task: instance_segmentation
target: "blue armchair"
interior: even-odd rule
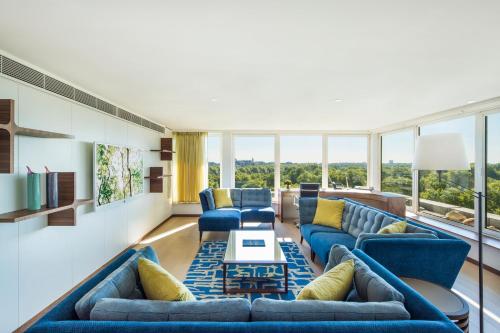
[[[378,230],[387,225],[404,219],[394,215],[348,199],[342,199],[346,202],[342,220],[342,229],[336,229],[324,226],[312,224],[317,206],[317,198],[301,198],[299,202],[300,222],[300,230],[302,238],[306,240],[311,248],[311,256],[313,260],[317,254],[321,263],[326,264],[331,247],[336,244],[343,245],[350,249],[360,249],[398,276],[408,277],[421,279],[436,283],[448,288],[452,287],[470,249],[470,245],[464,241],[432,228],[408,221],[406,233],[383,235],[376,234]],[[337,198],[328,198],[334,200]]]

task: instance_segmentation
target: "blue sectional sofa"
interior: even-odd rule
[[[137,259],[140,255],[157,262],[155,252],[149,247],[139,251],[129,250],[114,260],[101,271],[73,291],[27,330],[28,333],[84,333],[88,332],[105,333],[152,332],[217,333],[297,333],[301,332],[316,333],[328,333],[332,332],[355,333],[363,332],[386,333],[432,332],[451,333],[462,332],[444,314],[401,280],[360,250],[349,251],[337,246],[331,253],[329,267],[343,261],[353,259],[355,263],[354,287],[348,295],[356,299],[339,302],[319,301],[280,301],[269,299],[257,299],[251,304],[247,299],[228,299],[192,302],[168,302],[142,300],[142,288],[137,273]]]
[[[317,198],[301,198],[299,202],[300,224],[301,237],[306,240],[311,248],[311,256],[313,260],[317,256],[322,264],[326,264],[331,247],[336,244],[344,245],[349,249],[360,249],[392,272],[398,276],[408,277],[421,279],[436,283],[448,288],[451,288],[465,260],[470,249],[470,245],[464,241],[432,228],[408,221],[406,233],[380,235],[376,233],[384,226],[404,219],[394,215],[348,199],[344,199],[345,205],[342,221],[342,229],[337,229],[312,223],[317,207]],[[327,198],[333,200],[338,198]]]
[[[270,190],[265,188],[245,188],[241,189],[237,188],[230,189],[231,197],[233,203],[233,207],[229,207],[216,209],[212,188],[208,188],[199,193],[200,200],[203,212],[198,221],[199,227],[200,242],[204,231],[228,231],[232,229],[238,229],[243,226],[244,222],[252,222],[271,223],[274,230],[275,212],[272,206],[272,195]]]

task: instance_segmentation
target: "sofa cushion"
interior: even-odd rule
[[[330,227],[308,223],[310,224],[302,224],[300,228],[300,230],[301,234],[308,243],[310,243],[310,239],[312,235],[313,234],[317,232],[325,232],[340,233],[343,231],[338,229]]]
[[[344,246],[333,246],[329,258],[327,266],[326,264],[325,270],[330,269],[342,262],[349,260],[354,260],[355,264],[354,283],[359,298],[369,302],[378,302],[395,301],[404,302],[404,296],[398,291],[370,269],[367,265],[353,254]]]
[[[314,300],[337,301],[343,301],[352,288],[352,285],[354,273],[354,260],[348,260],[337,265],[328,271],[327,271],[312,281],[301,290],[297,296],[296,300]]]
[[[398,234],[405,233],[407,225],[407,221],[398,221],[385,226],[378,231],[377,234]]]
[[[342,220],[345,203],[343,200],[333,200],[318,198],[318,201],[316,210],[315,215],[313,220],[313,224],[317,224],[331,227],[341,229]]]
[[[244,206],[241,210],[241,220],[245,222],[255,221],[262,222],[267,222],[271,223],[275,221],[275,213],[273,207],[252,207]]]
[[[213,194],[216,208],[233,207],[233,204],[230,193],[230,189],[220,188],[213,190]]]
[[[233,208],[210,210],[203,213],[198,220],[199,224],[199,231],[228,231],[232,229],[238,229],[240,224],[241,216],[239,209]]]
[[[299,220],[301,225],[311,224],[314,218],[317,206],[317,198],[303,197],[299,198]]]
[[[376,210],[366,207],[359,205],[355,205],[354,211],[350,217],[349,227],[347,232],[356,238],[362,232],[375,233],[383,227],[390,224],[399,221],[382,213]]]
[[[242,193],[242,198],[241,207],[271,207],[272,199],[270,190],[265,188],[245,188],[241,189]]]
[[[216,209],[214,196],[213,195],[213,191],[210,187],[209,189],[205,190],[205,194],[207,202],[208,208],[210,210]]]
[[[265,298],[258,298],[252,302],[251,315],[253,321],[348,321],[391,320],[406,320],[410,319],[410,315],[401,302],[394,301],[388,302],[369,302],[361,303],[347,302],[307,300],[299,301],[288,301],[276,300]]]
[[[318,256],[320,260],[323,264],[327,264],[330,251],[333,245],[343,245],[350,249],[354,249],[356,238],[346,233],[317,232],[313,234],[312,233],[310,245],[312,249]]]
[[[113,298],[136,299],[145,298],[141,289],[137,266],[138,257],[144,257],[154,262],[158,263],[158,259],[154,251],[151,247],[147,247],[138,251],[133,255],[118,268],[110,274],[103,280],[83,296],[75,305],[75,310],[78,316],[82,320],[88,320],[92,309],[98,300],[102,298]]]
[[[242,190],[238,188],[233,188],[230,190],[231,196],[231,198],[233,202],[233,207],[240,208],[241,208],[242,192]]]
[[[105,298],[98,301],[90,315],[90,320],[103,321],[136,321],[149,322],[172,321],[204,321],[227,322],[246,322],[250,320],[250,310],[251,304],[247,299],[239,298],[232,298],[212,300],[179,302],[140,300],[110,299]]]
[[[146,297],[151,300],[176,301],[194,301],[196,299],[186,286],[179,281],[170,273],[158,264],[151,261],[145,258],[138,258],[138,268],[141,284],[143,287]]]

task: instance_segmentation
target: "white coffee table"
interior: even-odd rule
[[[223,292],[232,294],[237,293],[288,293],[288,263],[280,245],[276,237],[274,230],[231,230],[229,236],[228,242],[223,263]],[[284,274],[285,286],[283,289],[275,288],[232,288],[228,289],[226,286],[227,268],[228,264],[247,265],[282,265]],[[247,247],[243,246],[243,240],[264,240],[264,246],[254,247]]]

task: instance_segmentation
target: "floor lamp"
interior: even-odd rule
[[[442,172],[445,170],[470,170],[470,166],[467,157],[463,138],[461,134],[455,133],[448,133],[444,134],[438,134],[419,136],[417,141],[412,170],[433,170],[438,172],[439,181],[447,183],[470,193],[478,200],[478,209],[479,213],[477,217],[478,227],[478,251],[479,285],[479,329],[480,333],[484,333],[483,298],[483,244],[482,240],[483,226],[482,222],[483,210],[482,205],[483,201],[486,197],[481,191],[477,192],[464,187],[461,185],[448,180],[442,180]]]

